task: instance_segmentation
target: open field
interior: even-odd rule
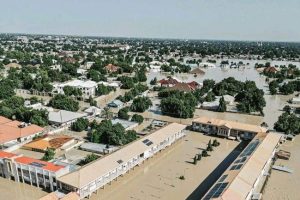
[[[195,154],[200,153],[202,148],[206,148],[207,141],[214,138],[195,132],[189,132],[187,136],[176,143],[172,146],[150,159],[140,166],[131,171],[123,177],[119,178],[110,185],[108,185],[103,189],[99,190],[97,194],[93,194],[91,200],[102,199],[118,200],[122,199],[186,199],[198,186],[223,160],[239,143],[237,142],[224,139],[218,139],[222,144],[212,152],[210,157],[204,158],[195,165],[191,163]],[[182,174],[185,178],[185,180],[180,180],[179,178]]]
[[[284,165],[295,171],[291,174],[274,170],[271,171],[271,175],[268,181],[264,190],[263,199],[268,200],[268,199],[277,200],[295,200],[299,199],[300,174],[299,165],[300,167],[300,156],[299,158],[300,150],[300,139],[298,136],[293,142],[289,141],[282,145],[279,149],[285,150],[291,152],[291,156],[290,160],[284,160],[278,159],[275,163],[275,165]]]

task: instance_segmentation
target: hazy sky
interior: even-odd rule
[[[300,41],[300,0],[1,0],[0,23],[0,32],[27,33],[58,34],[69,34],[99,36],[151,37],[166,38],[213,39],[238,40],[257,40],[280,41]]]

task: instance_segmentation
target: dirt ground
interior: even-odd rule
[[[271,175],[267,182],[263,195],[263,199],[268,200],[296,200],[300,199],[299,191],[300,187],[300,169],[299,171],[300,163],[300,140],[299,136],[293,141],[289,141],[282,145],[279,149],[285,150],[291,152],[291,156],[290,160],[282,160],[280,159],[276,160],[275,165],[283,165],[293,170],[291,174],[279,171],[273,170],[271,171]]]
[[[186,199],[197,187],[215,168],[239,143],[237,142],[224,139],[218,139],[222,144],[212,152],[210,157],[203,158],[196,165],[192,164],[193,158],[196,154],[201,152],[201,149],[205,148],[209,140],[214,138],[195,132],[189,132],[188,135],[167,149],[156,155],[148,160],[142,165],[138,167],[121,177],[110,185],[107,185],[104,189],[100,189],[97,194],[92,194],[91,200],[106,199],[115,200],[138,199],[142,200],[149,199]],[[184,176],[186,180],[180,180],[179,176]]]

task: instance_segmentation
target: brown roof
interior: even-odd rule
[[[163,79],[158,82],[162,85],[167,85],[171,84],[174,85],[178,83],[180,83],[175,79],[170,77],[167,79]]]
[[[26,126],[22,128],[20,127],[21,123],[21,122],[15,120],[13,121],[4,117],[1,116],[0,119],[0,144],[1,144],[20,138],[27,136],[34,135],[34,134],[42,132],[44,129],[41,127],[33,124],[29,125]]]
[[[196,89],[187,83],[177,83],[177,84],[170,88],[168,89],[173,90],[177,90],[185,92],[190,92],[195,90]]]
[[[105,66],[105,69],[110,72],[117,72],[119,68],[119,67],[112,64],[107,64],[109,65]]]
[[[271,66],[266,68],[265,67],[264,72],[269,73],[276,73],[278,71],[275,67]]]
[[[202,69],[198,68],[196,68],[192,70],[189,72],[192,74],[205,74],[205,73]]]
[[[230,128],[243,131],[256,132],[254,133],[262,132],[266,132],[267,130],[267,129],[260,126],[248,124],[242,123],[235,121],[231,121],[218,119],[205,117],[199,117],[201,118],[194,119],[193,122],[196,122],[209,125],[220,126],[227,126],[228,128],[232,127]]]
[[[27,148],[38,149],[44,151],[48,148],[58,149],[64,145],[66,143],[73,139],[72,137],[66,136],[55,136],[55,138],[44,138],[35,140],[29,143],[24,145],[23,147]]]

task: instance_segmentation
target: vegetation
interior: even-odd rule
[[[83,159],[85,160],[82,160],[79,164],[82,166],[94,161],[98,159],[100,157],[96,155],[92,153],[93,154],[89,154]]]
[[[128,115],[129,109],[128,107],[125,107],[121,109],[118,111],[118,118],[126,120],[130,120],[129,119],[130,116]]]
[[[112,145],[124,145],[133,141],[137,139],[137,135],[135,131],[125,131],[124,127],[120,124],[118,123],[114,125],[112,124],[110,120],[104,120],[100,122],[102,123],[96,124],[98,123],[93,123],[91,126],[92,129],[90,135],[90,141],[96,143],[102,143]]]
[[[50,160],[54,159],[55,154],[55,150],[51,148],[48,148],[45,153],[43,157],[42,156],[42,160],[46,161],[50,161]]]
[[[89,125],[89,123],[88,119],[84,118],[81,118],[77,119],[73,124],[72,122],[71,129],[71,130],[75,131],[80,132],[87,129]]]
[[[63,89],[65,95],[68,96],[82,96],[82,93],[80,89],[78,88],[77,88],[70,86],[65,86]]]
[[[226,112],[227,109],[226,104],[226,103],[223,96],[222,96],[219,101],[219,105],[218,110],[220,112]]]
[[[134,99],[132,104],[130,108],[133,112],[143,112],[147,110],[151,105],[152,107],[152,103],[151,100],[147,97],[138,97]]]
[[[96,90],[96,95],[99,96],[108,94],[112,91],[115,91],[115,88],[108,86],[102,85],[104,84],[99,84]]]
[[[300,132],[300,118],[298,118],[295,114],[287,112],[284,112],[280,117],[279,115],[278,121],[274,124],[274,128],[276,131],[283,132],[286,134],[293,134],[298,135]]]
[[[134,114],[131,119],[131,121],[136,122],[140,124],[143,123],[144,119],[144,117],[140,115],[136,114]]]
[[[50,100],[49,105],[53,107],[53,108],[65,110],[70,111],[76,112],[79,108],[79,103],[75,100],[70,97],[66,96],[67,95],[58,94]]]

